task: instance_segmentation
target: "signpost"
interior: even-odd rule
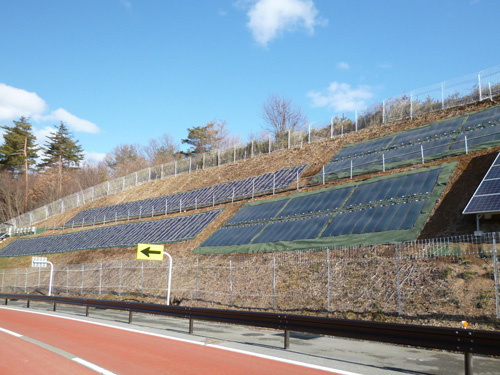
[[[51,296],[52,291],[53,277],[53,266],[52,262],[48,261],[46,257],[32,257],[32,267],[40,267],[44,268],[48,266],[46,265],[49,264],[51,268],[50,275],[48,296]]]
[[[167,292],[167,305],[171,304],[170,303],[171,280],[172,274],[172,258],[169,253],[165,252],[163,245],[149,244],[138,244],[137,251],[137,260],[148,260],[163,261],[163,255],[166,255],[169,259],[168,287]]]

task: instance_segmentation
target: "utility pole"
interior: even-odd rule
[[[25,195],[24,208],[24,212],[28,212],[28,164],[27,147],[27,143],[28,139],[29,138],[25,137],[24,147],[23,152],[25,160]]]

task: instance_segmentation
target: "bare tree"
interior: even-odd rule
[[[0,171],[0,223],[11,219],[18,216],[24,212],[24,183],[23,179],[17,179],[12,176],[12,174],[6,171]]]
[[[157,165],[167,163],[176,160],[179,156],[179,145],[169,134],[165,134],[157,139],[156,138],[150,139],[148,145],[143,148],[145,155],[147,160],[150,165]]]
[[[262,110],[262,117],[266,124],[264,128],[269,131],[269,133],[273,135],[276,141],[281,140],[289,130],[293,132],[299,128],[305,127],[307,120],[306,116],[301,111],[300,107],[293,107],[292,100],[284,97],[280,97],[272,94],[263,105]]]
[[[141,147],[133,144],[122,144],[115,147],[111,152],[107,154],[104,160],[111,173],[114,178],[120,177],[129,174],[147,167],[147,162],[141,151]]]

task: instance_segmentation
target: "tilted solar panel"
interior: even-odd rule
[[[465,129],[480,126],[489,125],[494,123],[500,121],[500,106],[496,106],[481,111],[469,114],[467,119],[463,127]]]
[[[496,213],[500,213],[500,154],[498,154],[488,171],[465,208],[462,214],[473,214]]]
[[[246,244],[250,243],[253,238],[268,224],[264,223],[259,223],[257,224],[245,225],[241,226],[229,227],[224,227],[220,228],[215,232],[205,241],[200,245],[205,247],[212,246],[232,246]]]
[[[151,221],[130,223],[86,230],[67,234],[17,239],[5,247],[0,253],[0,257],[55,253],[79,250],[110,247],[131,246],[143,242],[164,243],[190,239],[194,237],[210,223],[222,210],[213,210],[191,215]]]

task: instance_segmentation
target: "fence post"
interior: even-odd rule
[[[465,153],[468,154],[468,146],[467,137],[465,134],[464,138],[465,148]]]
[[[273,285],[272,283],[273,292],[272,307],[274,311],[275,309],[276,290],[276,259],[274,254],[273,257],[273,274],[272,272],[273,278]]]
[[[497,250],[496,241],[496,233],[494,233],[493,235],[493,239],[494,261],[494,276],[495,286],[496,308],[496,319],[500,319],[499,291],[498,270]]]
[[[350,179],[354,178],[353,177],[353,163],[351,158],[350,163]]]
[[[328,247],[327,250],[327,311],[330,312],[330,307],[331,299],[330,301],[331,291],[331,284],[330,271],[331,267],[330,258],[330,251]]]
[[[196,301],[198,299],[199,277],[199,259],[197,256],[196,261],[196,272],[195,289],[195,297]]]
[[[445,107],[444,102],[444,82],[442,82],[441,85],[441,99],[442,109],[446,108]]]
[[[288,129],[288,149],[290,149],[290,129]]]
[[[120,261],[120,265],[119,278],[119,287],[118,296],[121,296],[122,280],[123,261]]]
[[[482,96],[481,79],[481,73],[478,73],[478,83],[479,97],[479,101],[482,101]]]
[[[99,281],[99,295],[101,295],[102,291],[102,261],[100,264]]]
[[[144,262],[141,262],[141,298],[143,298],[144,286]]]
[[[413,120],[413,93],[411,93],[410,96],[410,120]]]
[[[85,267],[83,263],[82,266],[82,275],[81,280],[82,278],[81,289],[81,294],[83,294],[84,284],[84,273]]]
[[[420,147],[421,145],[420,149],[421,147],[421,159],[423,165],[424,163],[424,153],[423,146],[421,143]]]
[[[398,247],[395,248],[396,264],[396,269],[397,285],[398,305],[398,315],[400,316],[402,315],[401,300],[400,280],[399,269],[398,251]]]
[[[231,258],[229,263],[230,277],[230,305],[232,308],[233,304],[233,287],[232,270],[232,261]]]

